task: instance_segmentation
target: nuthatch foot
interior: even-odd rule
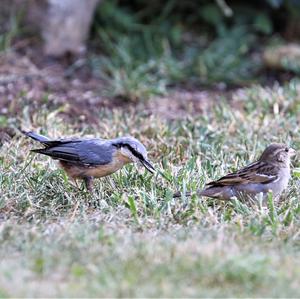
[[[52,140],[47,137],[31,132],[27,132],[21,131],[27,136],[39,142],[44,145],[44,148],[31,150],[34,152],[50,156],[54,159],[59,160],[61,166],[73,180],[83,179],[89,192],[92,190],[92,182],[94,177],[98,178],[112,174],[121,168],[126,164],[131,163],[141,163],[149,172],[153,173],[155,169],[149,161],[147,157],[147,151],[143,144],[133,137],[122,137],[109,140],[101,139],[64,139]]]

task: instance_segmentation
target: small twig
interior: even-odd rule
[[[73,222],[74,218],[75,218],[76,212],[78,208],[79,204],[79,201],[77,201],[77,202],[74,209],[70,218],[70,222]]]
[[[233,11],[232,10],[225,1],[226,0],[216,0],[217,5],[218,5],[226,17],[231,17],[233,15]]]

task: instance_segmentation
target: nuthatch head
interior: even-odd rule
[[[122,137],[110,140],[98,139],[64,139],[52,140],[47,137],[31,132],[26,132],[22,131],[26,136],[30,137],[44,145],[44,148],[31,150],[34,152],[50,156],[54,159],[59,160],[60,164],[70,177],[74,179],[83,179],[89,192],[92,188],[92,178],[97,177],[103,177],[111,174],[122,168],[125,164],[132,163],[141,163],[149,172],[153,173],[155,169],[149,161],[147,155],[147,150],[141,142],[132,137]]]
[[[122,137],[111,140],[113,146],[119,148],[121,153],[124,157],[128,157],[133,163],[138,163],[143,165],[149,172],[153,173],[155,170],[151,163],[149,161],[147,155],[147,151],[145,147],[140,141],[133,137],[127,136],[129,137]]]

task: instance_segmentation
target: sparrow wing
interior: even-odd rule
[[[207,184],[207,187],[214,187],[229,186],[233,185],[257,183],[265,184],[273,182],[278,179],[278,169],[273,165],[260,161],[255,162],[236,172],[231,173],[225,176],[220,178],[219,180],[213,181]]]

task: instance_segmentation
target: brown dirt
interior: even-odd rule
[[[150,113],[157,114],[162,117],[169,119],[187,118],[190,115],[208,113],[216,103],[220,101],[221,97],[226,93],[220,91],[214,90],[194,90],[176,89],[172,91],[165,97],[159,97],[150,101],[146,104],[146,108]],[[229,96],[229,92],[227,95]]]
[[[95,111],[95,107],[111,107],[114,103],[112,100],[101,96],[101,87],[103,83],[100,79],[95,78],[87,71],[83,61],[83,66],[77,71],[73,71],[70,67],[66,68],[64,64],[56,61],[46,61],[42,64],[36,64],[26,56],[23,56],[14,52],[9,52],[11,53],[0,56],[0,94],[1,98],[0,105],[0,114],[12,116],[20,113],[22,109],[25,105],[29,105],[31,110],[35,110],[40,109],[42,105],[50,109],[56,108],[65,104],[69,108],[64,110],[67,115],[73,116],[84,115],[88,116],[89,121],[93,121],[92,112]]]
[[[182,88],[173,89],[167,96],[154,98],[146,103],[135,104],[126,102],[119,99],[104,97],[102,90],[105,84],[102,80],[94,76],[88,66],[85,58],[80,58],[75,61],[69,58],[55,61],[42,56],[40,51],[27,45],[21,45],[22,50],[13,51],[0,55],[0,118],[0,142],[14,135],[14,131],[3,119],[15,118],[17,127],[19,116],[24,113],[24,107],[28,108],[27,115],[32,116],[36,111],[47,110],[51,111],[59,109],[62,116],[72,123],[87,123],[96,124],[99,120],[99,110],[106,108],[111,109],[117,107],[124,109],[134,108],[150,114],[156,114],[168,119],[184,118],[192,114],[206,113],[216,101],[220,101],[222,93],[224,97],[224,91],[213,90],[207,91],[189,90]]]

